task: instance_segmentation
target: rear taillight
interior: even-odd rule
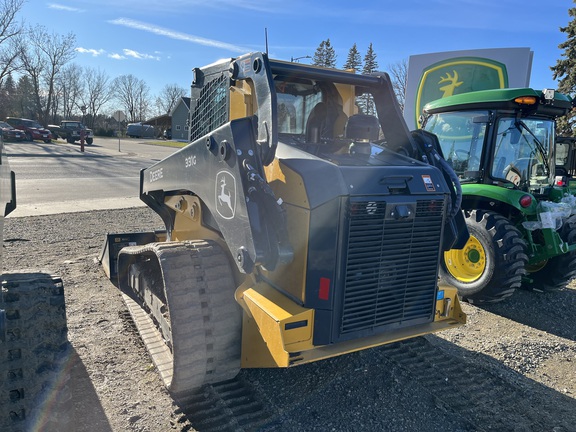
[[[318,296],[320,300],[327,300],[329,299],[330,291],[330,285],[331,281],[329,278],[321,277],[320,279],[320,283],[319,287]]]
[[[532,204],[532,196],[530,195],[524,195],[520,198],[519,203],[523,208],[527,208],[528,207]]]

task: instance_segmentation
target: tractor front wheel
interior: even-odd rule
[[[465,213],[467,226],[471,237],[462,249],[452,249],[446,252],[441,260],[440,273],[441,281],[457,288],[461,297],[470,303],[491,303],[500,301],[512,295],[515,290],[520,287],[528,258],[525,252],[526,245],[519,231],[512,225],[508,219],[497,213],[483,210],[475,210]]]
[[[576,277],[576,250],[571,252],[557,256],[548,260],[544,265],[539,266],[527,267],[529,280],[523,283],[522,288],[529,290],[548,292],[557,291],[567,286],[570,281]],[[559,231],[561,239],[571,245],[576,243],[576,214],[568,218],[562,225]]]

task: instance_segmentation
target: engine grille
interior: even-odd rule
[[[372,333],[378,331],[377,327],[394,325],[400,327],[411,324],[415,321],[432,321],[434,312],[437,276],[438,256],[441,240],[443,217],[443,200],[424,200],[416,202],[416,215],[412,218],[400,219],[386,218],[386,203],[382,201],[353,202],[349,210],[349,231],[342,319],[340,329],[342,335],[354,332]],[[359,207],[369,211],[358,211]]]

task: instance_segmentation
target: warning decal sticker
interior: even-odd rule
[[[436,190],[433,183],[431,178],[430,175],[422,175],[422,177],[425,187],[428,192],[435,192]]]

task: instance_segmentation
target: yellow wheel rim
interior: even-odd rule
[[[444,253],[444,261],[447,271],[456,279],[461,282],[465,282],[469,283],[478,280],[484,272],[486,267],[486,253],[484,248],[478,239],[474,236],[470,234],[470,238],[463,249],[452,249]]]

